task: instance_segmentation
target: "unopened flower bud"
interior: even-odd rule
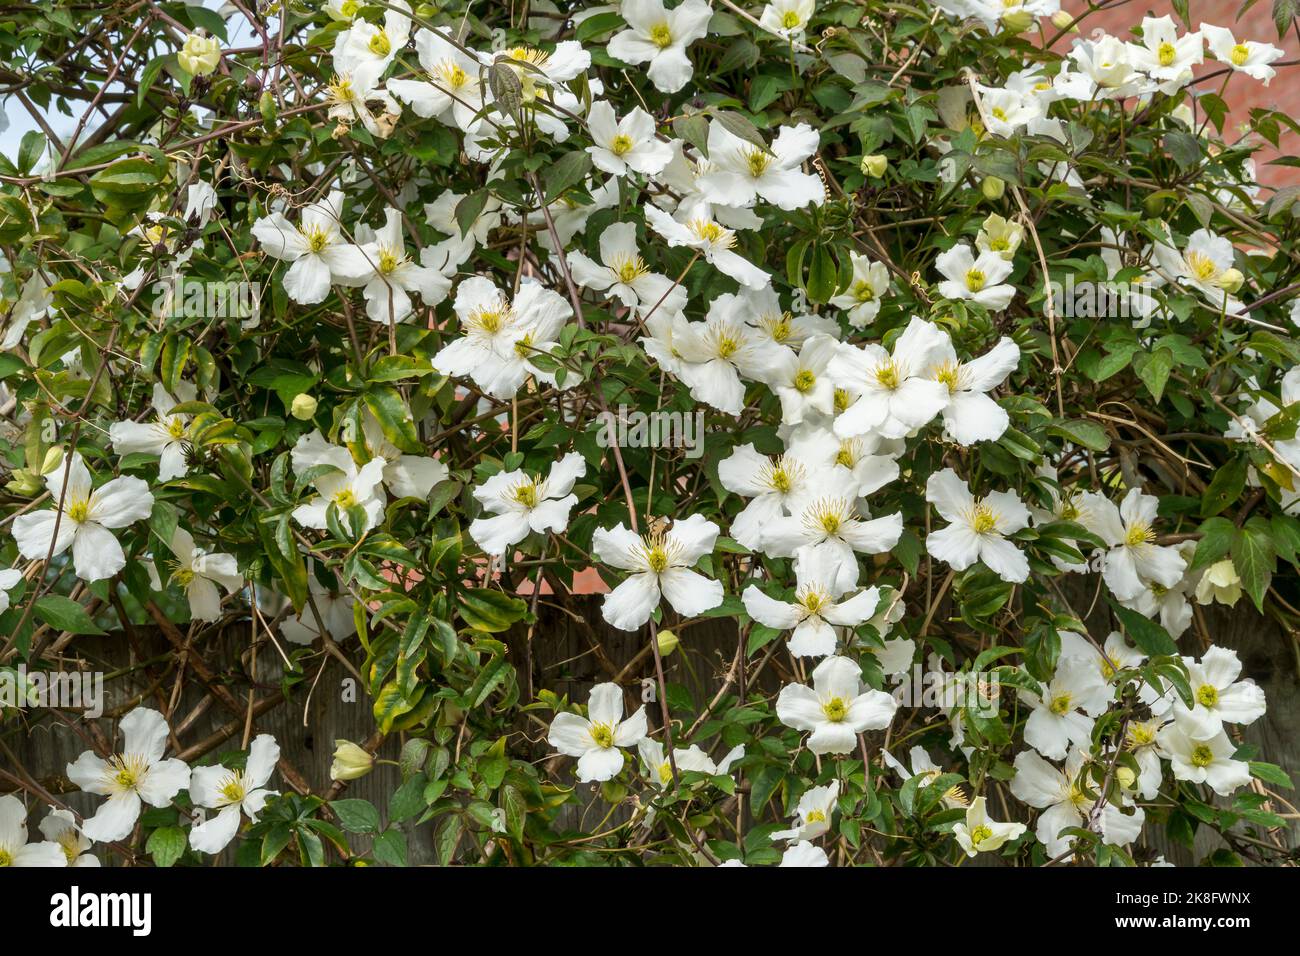
[[[27,498],[36,496],[43,489],[43,483],[40,476],[28,469],[15,469],[12,474],[11,479],[5,484],[5,488],[16,496]]]
[[[667,657],[676,650],[680,643],[679,639],[672,631],[666,630],[662,630],[658,632],[656,640],[661,657]]]
[[[1244,283],[1245,277],[1237,268],[1229,268],[1222,273],[1216,281],[1216,284],[1230,294],[1234,294],[1238,292]]]
[[[994,201],[1001,198],[1005,192],[1005,184],[1003,180],[999,178],[991,176],[986,176],[982,181],[981,186],[981,190],[985,198],[991,201]]]
[[[879,154],[865,155],[861,161],[860,167],[863,174],[875,178],[882,178],[888,166],[888,160],[886,156]]]
[[[196,32],[188,35],[182,48],[177,56],[179,66],[192,76],[205,76],[214,72],[221,58],[220,42],[215,38]]]
[[[315,414],[319,403],[312,395],[305,393],[300,393],[292,400],[290,411],[294,418],[304,421],[310,420]]]
[[[374,757],[358,745],[346,740],[336,740],[336,746],[330,770],[331,779],[337,781],[349,781],[365,776],[374,768]]]
[[[49,475],[63,463],[64,452],[62,446],[55,446],[48,449],[43,460],[40,471],[40,475]]]
[[[1035,23],[1032,13],[1022,10],[1004,14],[1001,19],[1002,26],[1009,32],[1019,34],[1029,29]]]
[[[1063,10],[1059,10],[1051,15],[1051,22],[1055,28],[1062,31],[1067,30],[1078,34],[1079,30],[1075,22],[1075,16]]]

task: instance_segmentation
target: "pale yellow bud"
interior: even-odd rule
[[[188,35],[182,48],[178,54],[178,63],[181,68],[193,76],[205,76],[215,72],[221,57],[221,50],[219,42],[216,38],[197,33]]]
[[[861,161],[860,167],[863,174],[875,178],[882,178],[888,166],[888,160],[886,156],[878,154],[864,156]]]
[[[1234,294],[1238,292],[1243,284],[1245,278],[1243,274],[1235,268],[1229,268],[1219,275],[1216,281],[1216,284],[1230,294]]]
[[[290,411],[294,418],[304,421],[310,420],[315,414],[319,403],[312,395],[305,393],[299,393],[292,401]]]
[[[667,630],[663,630],[658,632],[656,640],[661,657],[666,657],[673,653],[680,644],[679,638],[671,631]]]
[[[1063,10],[1059,10],[1050,16],[1051,22],[1055,28],[1062,31],[1067,30],[1071,32],[1078,33],[1079,29],[1075,23],[1075,17],[1071,14]]]
[[[981,190],[985,198],[991,201],[994,201],[1001,198],[1005,192],[1005,182],[999,178],[990,176],[986,176],[981,183]]]
[[[372,771],[374,764],[374,757],[358,745],[345,740],[336,740],[336,746],[330,770],[331,779],[337,781],[348,781],[360,778]]]

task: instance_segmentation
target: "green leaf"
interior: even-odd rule
[[[1249,767],[1251,775],[1265,782],[1292,790],[1294,786],[1290,777],[1282,768],[1272,763],[1251,761]]]
[[[1076,444],[1097,452],[1103,452],[1109,448],[1110,440],[1104,429],[1097,423],[1084,420],[1068,420],[1055,423],[1048,427],[1048,433],[1069,439]]]
[[[405,835],[398,830],[390,829],[380,834],[374,841],[372,852],[376,860],[391,866],[402,867],[407,867],[407,841]]]
[[[1262,610],[1264,596],[1268,588],[1276,563],[1276,556],[1269,526],[1262,518],[1252,518],[1241,530],[1233,542],[1231,552],[1234,565],[1242,581],[1243,587],[1251,597],[1257,609]]]
[[[338,818],[341,826],[350,832],[357,833],[373,833],[378,832],[380,825],[379,813],[372,803],[363,799],[344,799],[331,801],[329,805]]]
[[[390,387],[378,387],[367,391],[364,397],[366,406],[376,418],[385,437],[400,450],[410,453],[419,453],[425,450],[419,439],[410,409],[399,392]]]
[[[1200,513],[1201,518],[1217,515],[1239,498],[1245,486],[1248,468],[1248,459],[1244,456],[1239,456],[1225,464],[1216,471],[1202,498]]]
[[[1174,640],[1162,626],[1139,613],[1112,602],[1111,607],[1126,632],[1136,646],[1150,656],[1161,656],[1176,655],[1178,650]]]
[[[527,603],[496,589],[477,588],[464,591],[460,596],[459,613],[465,624],[473,629],[493,633],[504,631],[527,614]]]
[[[49,594],[37,599],[34,608],[35,614],[44,622],[59,631],[77,635],[102,635],[106,633],[94,623],[84,607],[66,596]]]
[[[1191,572],[1202,569],[1214,563],[1229,553],[1238,532],[1232,521],[1221,517],[1214,517],[1202,523],[1199,530],[1202,535],[1187,571]]]
[[[168,868],[174,865],[184,853],[187,843],[185,831],[178,827],[169,826],[156,829],[150,835],[146,844],[146,849],[157,867]]]

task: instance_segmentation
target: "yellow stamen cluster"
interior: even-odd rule
[[[654,531],[642,537],[639,548],[640,556],[650,571],[656,574],[660,574],[676,563],[681,551],[680,545],[674,540],[667,537],[663,531]]]
[[[89,503],[88,499],[79,499],[71,502],[67,507],[65,513],[66,517],[71,521],[77,524],[81,524],[88,520],[89,514]]]
[[[1234,65],[1239,67],[1245,65],[1250,56],[1250,49],[1244,44],[1238,43],[1233,46],[1229,53],[1229,58]]]
[[[1209,745],[1201,743],[1193,747],[1190,756],[1190,761],[1193,766],[1200,768],[1209,767],[1214,761],[1214,754],[1212,749]]]
[[[970,292],[976,293],[982,290],[986,284],[987,278],[983,271],[975,268],[968,270],[965,276],[965,285]]]
[[[666,22],[662,22],[653,26],[648,33],[648,37],[651,42],[660,49],[664,49],[673,43],[673,39],[670,27]]]
[[[844,720],[848,711],[848,706],[842,698],[835,697],[822,704],[823,713],[828,721],[838,723]]]
[[[614,733],[613,729],[609,724],[603,723],[592,723],[589,732],[594,743],[600,748],[607,749],[613,746],[614,740]]]
[[[144,757],[137,754],[117,754],[108,759],[105,776],[111,788],[121,791],[134,790],[142,783],[147,773],[148,766]]]
[[[629,284],[649,272],[648,267],[641,256],[621,253],[616,256],[614,261],[609,267],[615,274],[620,283]]]
[[[1128,528],[1125,538],[1125,545],[1135,547],[1153,542],[1155,538],[1155,531],[1143,522],[1136,522]]]
[[[803,514],[803,525],[815,535],[835,536],[844,524],[853,517],[852,502],[847,499],[824,497],[816,500]]]
[[[686,227],[699,239],[711,245],[723,248],[729,248],[735,244],[735,234],[709,219],[692,219]]]

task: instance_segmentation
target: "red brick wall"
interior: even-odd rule
[[[1300,59],[1300,42],[1294,28],[1280,41],[1271,17],[1272,0],[1260,0],[1239,19],[1242,0],[1189,0],[1189,13],[1194,30],[1203,22],[1231,29],[1237,39],[1269,43],[1283,48],[1287,53],[1279,62]],[[1273,108],[1293,117],[1300,117],[1300,66],[1278,67],[1278,74],[1267,87],[1245,75],[1234,75],[1223,97],[1230,107],[1224,135],[1230,142],[1240,137],[1239,127],[1249,122],[1249,110],[1253,107]],[[1144,16],[1176,15],[1169,0],[1139,0],[1089,14],[1077,25],[1085,37],[1098,27],[1122,39],[1130,39],[1129,28],[1139,25]],[[1268,145],[1256,157],[1259,178],[1262,184],[1276,187],[1300,182],[1300,169],[1268,164],[1278,154]],[[1300,156],[1300,136],[1284,129],[1281,143],[1283,155]],[[1077,0],[1063,0],[1063,7],[1074,14],[1088,9],[1088,3]],[[1207,61],[1197,72],[1201,75],[1219,68],[1220,64],[1210,59],[1207,51]],[[1197,86],[1204,91],[1217,92],[1222,79],[1218,78]],[[1067,49],[1070,42],[1067,38],[1057,45],[1057,49]]]

